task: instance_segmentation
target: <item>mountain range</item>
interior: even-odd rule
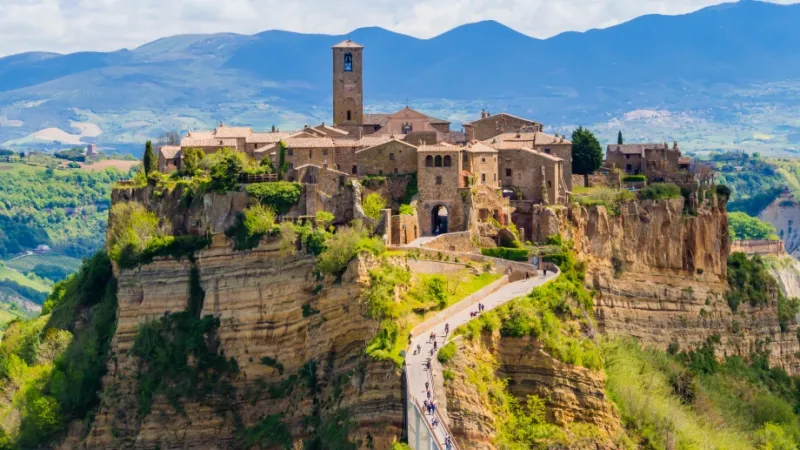
[[[304,34],[273,30],[253,35],[224,34],[184,35],[163,38],[131,50],[61,54],[31,52],[0,58],[0,147],[60,146],[94,141],[108,148],[124,149],[169,129],[209,128],[220,121],[262,127],[293,127],[330,120],[331,74],[330,46],[348,38],[365,45],[364,77],[367,112],[392,111],[406,104],[457,123],[474,118],[481,108],[506,111],[530,117],[564,130],[575,124],[600,124],[597,128],[626,128],[625,121],[645,118],[656,125],[652,138],[691,138],[680,123],[705,124],[701,129],[747,128],[746,120],[767,103],[777,109],[757,131],[756,141],[772,140],[775,148],[791,148],[800,142],[800,122],[787,119],[799,104],[795,91],[800,85],[800,6],[747,1],[718,5],[680,16],[648,15],[605,29],[565,33],[546,39],[533,39],[492,20],[464,25],[429,39],[420,39],[375,27],[357,29],[346,35]]]

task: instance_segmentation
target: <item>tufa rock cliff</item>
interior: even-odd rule
[[[718,356],[733,355],[747,357],[763,343],[770,354],[770,364],[784,368],[789,374],[800,374],[800,359],[795,356],[800,351],[795,324],[785,332],[781,332],[777,311],[777,292],[767,306],[758,307],[742,304],[734,315],[723,295],[728,291],[727,274],[727,259],[730,249],[725,201],[714,196],[704,202],[695,215],[684,213],[683,199],[623,203],[619,216],[612,215],[603,207],[584,208],[574,205],[561,213],[562,234],[573,240],[580,259],[588,264],[586,282],[588,287],[595,290],[595,312],[600,331],[612,335],[633,336],[648,344],[664,349],[674,342],[682,349],[694,349],[712,335],[720,335],[723,344],[717,346]]]
[[[146,266],[118,272],[119,316],[108,373],[104,380],[103,403],[89,429],[83,431],[76,424],[62,448],[118,449],[187,448],[242,448],[237,440],[244,429],[271,415],[281,415],[295,443],[308,438],[310,419],[325,422],[338,414],[352,421],[350,438],[361,447],[389,448],[393,440],[402,435],[403,411],[401,376],[393,364],[374,361],[362,355],[365,345],[374,335],[378,324],[363,316],[359,299],[370,262],[362,257],[353,261],[340,282],[318,279],[314,274],[314,258],[306,256],[281,257],[277,242],[263,244],[252,251],[234,252],[225,237],[215,234],[211,248],[197,253],[194,261],[158,260]],[[140,361],[130,353],[140,324],[168,313],[186,310],[190,300],[191,272],[195,266],[205,295],[201,314],[219,316],[220,324],[215,337],[225,356],[237,360],[239,372],[232,380],[233,392],[211,396],[209,402],[182,404],[183,412],[177,412],[161,394],[153,398],[152,413],[140,416],[136,390]],[[290,378],[313,367],[314,389]],[[283,394],[273,394],[273,387],[282,386]]]

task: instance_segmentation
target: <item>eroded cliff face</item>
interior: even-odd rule
[[[389,448],[392,441],[402,435],[403,410],[401,376],[393,364],[374,361],[363,355],[364,346],[375,334],[377,323],[363,316],[359,299],[370,262],[362,257],[353,261],[341,281],[318,280],[314,273],[314,259],[304,255],[281,257],[278,243],[264,243],[253,251],[234,252],[225,237],[215,234],[211,248],[197,253],[195,261],[160,260],[133,270],[123,270],[118,273],[119,314],[108,374],[105,378],[102,405],[89,429],[84,431],[76,424],[62,448],[116,449],[121,448],[242,448],[237,439],[242,429],[269,415],[281,414],[296,444],[309,435],[304,420],[316,414],[324,420],[344,410],[355,425],[351,437],[360,447]],[[185,414],[177,413],[163,396],[154,396],[152,413],[142,417],[137,413],[136,378],[140,361],[130,354],[140,323],[160,317],[165,313],[184,311],[189,303],[192,263],[196,266],[205,296],[202,313],[218,316],[221,322],[217,334],[221,351],[238,362],[240,371],[232,381],[234,392],[205,404],[183,403]],[[313,397],[305,383],[297,382],[284,397],[274,398],[265,386],[275,386],[297,373],[310,361],[315,361],[318,392]],[[231,402],[239,417],[214,410],[221,402]],[[282,366],[262,364],[264,356],[276,361]]]
[[[622,432],[619,416],[605,393],[605,377],[602,371],[595,371],[562,363],[546,353],[534,338],[504,338],[496,333],[484,333],[481,340],[460,342],[459,351],[447,367],[455,374],[454,380],[444,383],[447,394],[447,411],[450,421],[450,426],[460,447],[467,449],[492,450],[496,448],[493,443],[502,417],[497,417],[491,407],[497,394],[491,386],[484,392],[473,383],[479,376],[480,366],[493,367],[493,377],[507,380],[507,390],[523,405],[530,394],[545,399],[547,421],[566,429],[568,444],[556,444],[556,448],[581,449],[585,448],[602,449],[617,448],[617,441]],[[591,425],[596,429],[591,438],[574,434],[569,429],[582,425]]]
[[[770,353],[770,364],[784,368],[791,374],[800,374],[800,359],[794,355],[800,350],[795,325],[785,332],[781,332],[777,312],[777,294],[765,307],[752,307],[747,304],[740,305],[737,314],[732,313],[724,297],[727,290],[727,258],[729,254],[729,235],[724,201],[715,197],[706,200],[694,216],[683,213],[683,199],[624,203],[618,216],[610,215],[604,207],[582,208],[574,204],[562,218],[562,232],[574,241],[579,257],[588,264],[586,282],[595,292],[595,314],[601,332],[611,335],[635,336],[645,344],[665,349],[674,341],[684,350],[693,349],[713,335],[720,335],[723,343],[717,347],[720,356],[735,355],[747,357],[763,342]]]

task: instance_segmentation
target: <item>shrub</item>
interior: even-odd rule
[[[654,200],[673,199],[681,197],[681,189],[676,185],[672,183],[653,183],[639,191],[640,198],[644,200]]]
[[[362,204],[363,211],[368,217],[374,220],[379,220],[382,210],[386,208],[387,202],[380,194],[376,193],[370,193],[364,200]]]
[[[750,216],[743,212],[730,212],[728,215],[728,221],[731,238],[733,240],[742,240],[761,239],[778,240],[775,227],[771,224],[763,221],[755,217]]]
[[[768,272],[760,256],[756,255],[749,259],[744,253],[736,252],[729,256],[727,264],[728,268],[727,279],[731,289],[724,295],[732,311],[737,311],[739,303],[748,302],[753,306],[766,305],[769,301],[768,293],[778,293],[778,286],[776,281]]]
[[[209,189],[215,192],[224,193],[237,190],[239,186],[240,175],[246,166],[246,161],[241,160],[247,156],[229,148],[225,148],[211,156],[211,165],[209,170],[210,178]]]
[[[154,213],[147,211],[142,204],[134,202],[124,202],[115,204],[111,209],[108,231],[109,256],[115,260],[120,260],[123,251],[138,253],[143,251],[153,240],[167,235],[164,228],[159,225],[159,220]]]
[[[622,176],[622,181],[625,182],[645,182],[646,180],[646,176],[642,174],[639,174],[635,175],[627,175],[623,177]]]
[[[327,229],[330,224],[335,220],[335,215],[327,211],[318,211],[315,216],[315,222],[316,226],[324,230]]]
[[[287,213],[298,201],[302,192],[302,188],[300,184],[295,182],[277,181],[279,182],[269,182],[249,184],[246,188],[246,192],[250,195],[256,198],[263,204],[272,208],[277,212],[283,214]]]
[[[725,185],[717,185],[715,189],[716,193],[727,201],[730,197],[731,193],[731,189],[727,186]]]
[[[244,209],[244,218],[243,223],[249,236],[264,235],[272,234],[276,221],[275,213],[271,208],[261,205],[254,205]]]
[[[369,237],[369,231],[359,222],[355,222],[352,226],[339,228],[336,233],[331,235],[325,242],[325,250],[320,253],[317,260],[317,267],[321,272],[338,276],[342,274],[350,262],[360,251],[365,250],[377,255],[383,252],[385,249],[383,242],[376,238]]]
[[[450,342],[442,347],[439,351],[437,355],[437,359],[438,359],[440,363],[445,364],[449,363],[456,355],[457,350],[456,343]]]
[[[261,419],[254,425],[243,430],[238,437],[240,448],[271,448],[280,447],[287,450],[291,450],[293,442],[291,433],[287,425],[282,422],[283,416],[279,414],[266,416]]]
[[[512,248],[498,247],[496,248],[482,248],[481,251],[482,255],[486,256],[499,258],[514,261],[520,261],[527,262],[529,257],[529,250],[525,248]]]
[[[414,208],[410,205],[406,204],[401,204],[399,210],[399,214],[402,215],[407,215],[412,216],[416,213],[415,212]]]
[[[153,261],[154,257],[164,257],[169,256],[179,260],[186,258],[191,259],[196,251],[210,247],[211,241],[211,236],[204,236],[185,235],[176,237],[170,236],[164,236],[156,238],[150,241],[145,249],[138,252],[130,246],[122,249],[117,261],[121,268],[132,268],[142,264],[147,264]]]

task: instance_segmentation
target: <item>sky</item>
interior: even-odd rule
[[[530,36],[545,38],[566,31],[582,31],[592,28],[605,28],[645,14],[683,14],[720,2],[716,0],[0,0],[0,56],[29,51],[46,51],[64,53],[79,51],[109,51],[124,48],[131,49],[162,37],[190,33],[230,32],[251,34],[270,29],[331,34],[343,34],[360,27],[377,26],[422,38],[429,38],[462,24],[493,19]],[[800,0],[775,0],[775,3],[796,3]]]

